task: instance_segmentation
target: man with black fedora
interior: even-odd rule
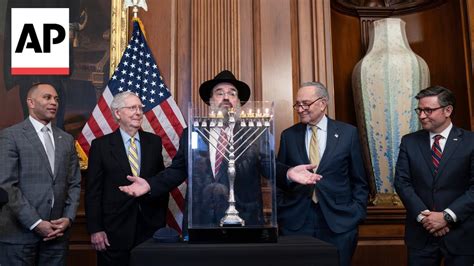
[[[200,190],[202,195],[193,195],[192,209],[197,207],[199,211],[193,211],[193,224],[203,226],[217,225],[223,216],[227,207],[228,185],[227,171],[221,170],[225,163],[220,164],[216,158],[217,137],[210,139],[215,141],[214,145],[208,145],[205,151],[207,160],[202,162],[203,168],[193,171],[193,193]],[[262,155],[261,143],[257,141],[245,153],[244,159],[236,162],[237,175],[235,180],[234,188],[236,200],[236,207],[239,211],[239,216],[245,220],[246,225],[259,225],[264,224],[263,217],[263,207],[260,183],[260,175],[266,176],[266,172],[261,174],[259,169],[265,169],[265,164],[270,162],[260,159],[263,157],[273,159],[270,155]],[[149,183],[144,179],[139,177],[128,177],[134,184],[119,187],[123,192],[136,197],[148,193],[154,198],[165,194],[188,178],[188,136],[186,128],[181,138],[179,149],[170,166],[154,178],[148,179]],[[210,106],[211,110],[220,110],[224,111],[230,108],[238,109],[250,99],[250,88],[246,83],[236,79],[231,71],[224,70],[211,79],[201,84],[199,91],[201,99]],[[277,163],[276,171],[277,183],[287,182],[287,177],[295,182],[307,184],[315,184],[321,177],[306,170],[314,168],[312,165],[301,165],[291,168],[282,164]],[[223,129],[227,134],[231,134],[235,129],[223,127],[210,134],[219,135]]]

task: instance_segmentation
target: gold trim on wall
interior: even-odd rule
[[[123,0],[111,0],[111,26],[110,33],[111,31],[110,42],[110,70],[109,75],[112,76],[119,62],[127,44],[128,34],[129,16],[128,7],[126,10],[123,5]]]

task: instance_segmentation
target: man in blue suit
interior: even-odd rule
[[[325,115],[329,98],[327,90],[320,82],[307,82],[302,85],[297,94],[296,102],[293,108],[298,112],[301,122],[283,131],[279,150],[278,159],[281,163],[291,166],[310,163],[317,164],[316,173],[323,177],[316,185],[303,185],[288,181],[286,187],[281,187],[277,192],[278,220],[281,235],[309,235],[333,244],[338,248],[340,265],[349,265],[357,243],[358,225],[365,218],[368,195],[367,177],[364,169],[358,135],[356,128],[350,125],[330,119]]]
[[[408,251],[408,265],[439,265],[444,256],[444,265],[474,265],[474,133],[453,126],[451,119],[455,104],[455,97],[451,91],[441,86],[433,86],[419,92],[415,97],[419,101],[416,110],[423,129],[419,131],[406,135],[402,138],[395,176],[395,187],[407,211],[405,229],[405,240]]]

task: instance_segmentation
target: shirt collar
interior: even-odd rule
[[[432,138],[437,135],[440,135],[444,138],[442,139],[447,139],[453,126],[453,125],[451,122],[448,127],[440,133],[435,133],[431,132],[429,133],[430,135],[430,139],[434,139]]]
[[[34,118],[33,118],[30,114],[29,119],[33,126],[36,132],[41,132],[41,130],[45,125],[40,122]],[[50,131],[51,133],[52,131],[52,126],[50,121],[46,126]]]
[[[128,143],[131,138],[131,136],[126,132],[120,128],[119,128],[122,138],[125,144],[129,144]],[[136,141],[140,142],[140,140],[139,133],[137,132],[134,137]]]
[[[326,116],[324,115],[322,118],[316,125],[317,126],[319,130],[321,130],[325,132],[327,132],[327,130],[328,120]],[[307,129],[310,130],[313,125],[311,124],[307,124]]]

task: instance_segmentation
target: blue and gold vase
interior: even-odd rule
[[[400,142],[403,135],[420,129],[415,111],[417,101],[413,98],[420,90],[429,86],[429,70],[426,62],[412,51],[407,40],[405,30],[405,22],[398,18],[387,18],[374,21],[367,54],[358,62],[353,71],[352,81],[357,118],[366,162],[375,184],[376,193],[395,193],[393,188],[396,161],[398,156]]]

